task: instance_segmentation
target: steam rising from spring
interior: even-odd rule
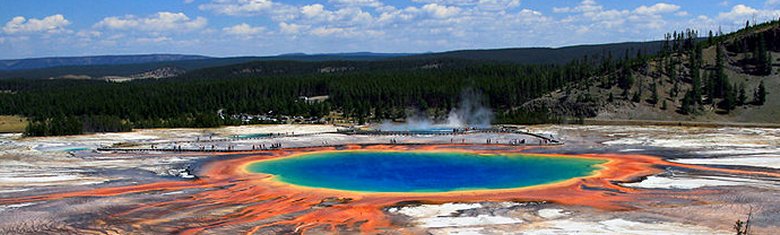
[[[450,110],[447,116],[444,120],[438,122],[421,112],[408,114],[405,123],[394,123],[390,121],[385,121],[380,125],[380,129],[387,131],[420,131],[443,130],[470,128],[489,128],[493,118],[493,113],[487,106],[480,91],[473,89],[466,89],[461,94],[458,106]]]

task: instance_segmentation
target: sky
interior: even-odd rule
[[[552,47],[632,41],[660,40],[666,32],[696,29],[704,34],[710,30],[729,32],[744,26],[746,21],[766,21],[780,18],[780,0],[690,0],[684,1],[628,0],[296,0],[20,0],[0,0],[0,59],[30,58],[34,57],[164,53],[195,54],[213,56],[257,56],[290,53],[391,52],[416,53],[455,50],[518,47]]]

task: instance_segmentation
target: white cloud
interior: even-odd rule
[[[780,5],[780,0],[767,0],[765,3],[766,6],[771,6],[769,7],[773,6]]]
[[[732,7],[731,11],[727,12],[723,12],[718,15],[717,19],[720,21],[725,23],[742,24],[747,20],[753,21],[756,20],[761,21],[777,19],[780,14],[780,10],[761,9],[757,9],[741,4],[739,4]]]
[[[613,33],[623,35],[632,35],[625,33],[630,32],[636,35],[647,35],[651,33],[663,34],[663,29],[676,30],[668,28],[680,19],[670,22],[664,18],[670,15],[681,17],[687,16],[689,12],[681,11],[682,7],[678,5],[666,3],[657,3],[649,6],[645,5],[640,6],[631,10],[627,9],[607,9],[594,0],[582,0],[578,6],[570,7],[559,7],[553,8],[553,12],[558,13],[567,13],[571,15],[560,20],[565,25],[582,34],[588,33],[599,32],[603,34]],[[595,28],[600,30],[591,30],[591,28]]]
[[[33,18],[27,19],[25,17],[19,16],[15,17],[6,23],[2,30],[7,34],[28,33],[38,33],[42,32],[49,33],[59,33],[68,31],[64,28],[72,23],[60,14],[56,14],[40,19]]]
[[[365,7],[372,7],[376,8],[384,6],[385,5],[378,0],[329,0],[330,3],[332,3],[337,6],[352,7],[352,6]]]
[[[719,16],[721,18],[734,18],[738,17],[754,15],[758,13],[759,12],[758,10],[748,6],[741,4],[737,5],[735,5],[730,12],[720,13]]]
[[[207,24],[207,18],[199,17],[192,19],[183,13],[163,12],[159,12],[154,15],[144,18],[140,18],[133,15],[128,15],[120,17],[107,17],[94,25],[95,28],[102,28],[116,30],[135,30],[157,32],[177,32],[190,31],[204,28]]]
[[[521,5],[521,0],[413,0],[413,2],[443,5],[446,6],[471,7],[481,10],[486,11],[503,11],[515,8]]]
[[[298,12],[298,8],[287,4],[273,2],[272,0],[212,0],[211,2],[199,5],[200,10],[212,11],[219,14],[234,16],[244,16],[267,15],[271,16],[274,20],[285,20],[293,18]]]
[[[597,4],[595,0],[584,0],[580,2],[580,4],[574,7],[554,7],[553,10],[554,13],[569,13],[584,12],[588,12],[599,11],[603,9],[603,7]]]
[[[77,31],[76,36],[88,38],[94,37],[98,37],[102,36],[102,32],[94,30],[82,30],[78,32]]]
[[[476,6],[483,5],[481,6],[490,5],[500,5],[510,7],[515,7],[520,5],[521,1],[519,0],[413,0],[413,2],[424,3],[433,3],[445,5],[468,6]]]
[[[594,0],[583,0],[580,5],[573,9],[577,12],[593,12],[600,11],[604,8],[602,6],[597,4],[598,3]]]
[[[345,32],[346,31],[344,28],[324,27],[320,27],[313,30],[312,29],[312,34],[318,36],[322,37],[337,34],[341,34]]]
[[[416,17],[420,10],[415,7],[407,7],[406,9],[400,10],[394,8],[385,11],[380,14],[377,18],[377,22],[380,24],[386,24],[395,23],[398,21],[408,21]]]
[[[367,37],[367,38],[384,36],[384,32],[373,30],[359,30],[355,28],[345,27],[320,27],[313,29],[310,33],[315,36],[322,37],[338,37],[345,38],[343,37],[353,38],[358,37],[362,38]]]
[[[321,16],[324,12],[324,6],[321,4],[315,4],[311,5],[307,5],[301,8],[301,12],[304,16],[312,18],[315,17]]]
[[[303,25],[292,23],[281,22],[279,25],[280,32],[286,34],[297,34],[303,30],[308,29],[308,27]]]
[[[262,27],[253,27],[250,25],[245,23],[241,23],[230,27],[226,27],[222,29],[226,34],[231,35],[247,38],[249,38],[255,36],[264,32],[266,28]]]
[[[657,14],[672,13],[678,11],[681,7],[677,5],[664,3],[658,3],[656,4],[648,7],[643,5],[639,7],[634,10],[635,13],[640,14],[650,15]]]
[[[586,25],[576,26],[579,32],[590,32],[589,27],[596,27],[610,29],[616,28],[623,25],[630,17],[631,11],[625,9],[621,10],[611,9],[613,10],[606,10],[594,0],[582,0],[578,6],[574,7],[568,7],[553,9],[555,13],[570,13],[574,14],[561,20],[563,23],[572,25],[579,24],[588,24]]]
[[[274,3],[270,0],[237,0],[233,1],[227,0],[219,0],[206,4],[201,5],[198,7],[202,10],[212,10],[218,13],[228,15],[234,15],[251,14],[260,12],[271,9]]]
[[[460,8],[453,6],[448,6],[440,5],[435,3],[431,3],[431,4],[424,5],[421,9],[427,12],[433,16],[437,18],[446,18],[451,17],[458,14],[461,10]]]
[[[109,17],[105,18],[96,24],[95,23],[95,27],[101,28],[118,29],[128,29],[138,27],[139,21],[133,16],[126,16],[124,17]]]
[[[137,38],[135,41],[139,43],[145,43],[143,44],[149,43],[158,44],[156,43],[168,42],[173,40],[169,37],[161,36],[158,37],[147,37]]]
[[[523,9],[517,14],[522,18],[527,20],[531,19],[542,20],[547,20],[547,18],[545,17],[543,17],[543,13],[541,13],[541,12],[528,9]]]
[[[569,7],[553,7],[553,13],[568,13],[573,11],[573,9]]]
[[[477,4],[476,3],[480,1],[478,0],[412,0],[413,2],[422,3],[432,3],[446,5],[472,6]]]

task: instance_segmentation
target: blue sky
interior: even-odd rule
[[[169,53],[198,54],[216,56],[269,55],[298,52],[321,53],[368,51],[377,52],[423,52],[462,49],[520,47],[548,47],[630,41],[643,41],[659,39],[667,32],[692,28],[703,32],[720,29],[730,31],[743,26],[746,20],[763,21],[780,18],[780,0],[730,0],[726,1],[586,0],[559,1],[527,0],[200,0],[0,0],[0,59],[39,57],[118,54]]]

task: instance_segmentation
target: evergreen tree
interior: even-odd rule
[[[32,137],[33,136],[46,136],[48,132],[47,128],[48,126],[43,123],[39,121],[31,121],[27,126],[24,133],[24,136]]]
[[[688,91],[684,96],[681,102],[682,104],[680,109],[680,113],[685,114],[691,114],[693,113],[693,109],[694,103],[692,97],[692,92]]]
[[[714,100],[715,88],[715,84],[714,79],[715,81],[714,73],[709,72],[711,73],[707,73],[707,78],[706,82],[705,89],[707,96],[706,100],[705,98],[705,103],[708,104],[713,104]]]
[[[677,62],[674,58],[670,58],[669,61],[667,70],[669,78],[673,82],[678,80],[677,63]]]
[[[693,70],[692,77],[692,85],[693,97],[692,97],[695,103],[700,104],[701,104],[702,100],[702,87],[701,76],[698,68],[694,68]]]
[[[667,33],[667,34],[664,35],[664,41],[662,42],[661,55],[665,55],[669,53],[670,49],[670,43],[671,35]]]
[[[628,89],[623,89],[621,95],[624,100],[627,100],[628,99],[629,91]]]
[[[619,87],[624,90],[630,90],[632,86],[635,81],[631,72],[631,68],[627,62],[625,62],[623,67],[620,78],[619,77],[618,83]]]
[[[747,96],[744,83],[740,83],[739,87],[739,91],[737,99],[737,105],[745,105],[747,101]]]
[[[761,81],[759,85],[754,94],[754,103],[757,105],[763,105],[766,101],[766,89],[763,81]]]
[[[670,95],[670,97],[675,98],[678,96],[679,92],[679,82],[674,80],[672,88],[669,93]]]
[[[651,89],[652,93],[651,94],[651,98],[649,99],[649,103],[654,105],[652,106],[654,106],[658,103],[659,99],[658,94],[657,87],[656,83],[653,83]]]
[[[768,52],[766,56],[766,60],[764,62],[764,74],[767,75],[771,75],[773,71],[773,63],[774,61],[772,56],[771,53]]]
[[[643,55],[642,50],[638,49],[636,55],[636,59],[639,64],[644,64],[646,62],[644,54]]]
[[[632,102],[638,103],[641,102],[642,92],[642,87],[640,82],[640,85],[637,90],[634,94],[632,98]]]
[[[725,94],[723,100],[719,103],[719,107],[723,109],[728,112],[729,111],[735,109],[737,100],[736,89],[736,88],[729,83],[726,83],[725,90]]]
[[[713,98],[725,98],[726,93],[729,86],[729,81],[728,77],[725,72],[723,49],[719,46],[717,46],[716,61],[716,71],[711,73],[712,87],[712,93],[709,95]]]
[[[757,74],[762,75],[770,75],[772,71],[772,60],[771,55],[768,51],[767,47],[766,42],[763,35],[759,35],[759,44],[757,48],[757,56],[754,58],[757,65]]]

